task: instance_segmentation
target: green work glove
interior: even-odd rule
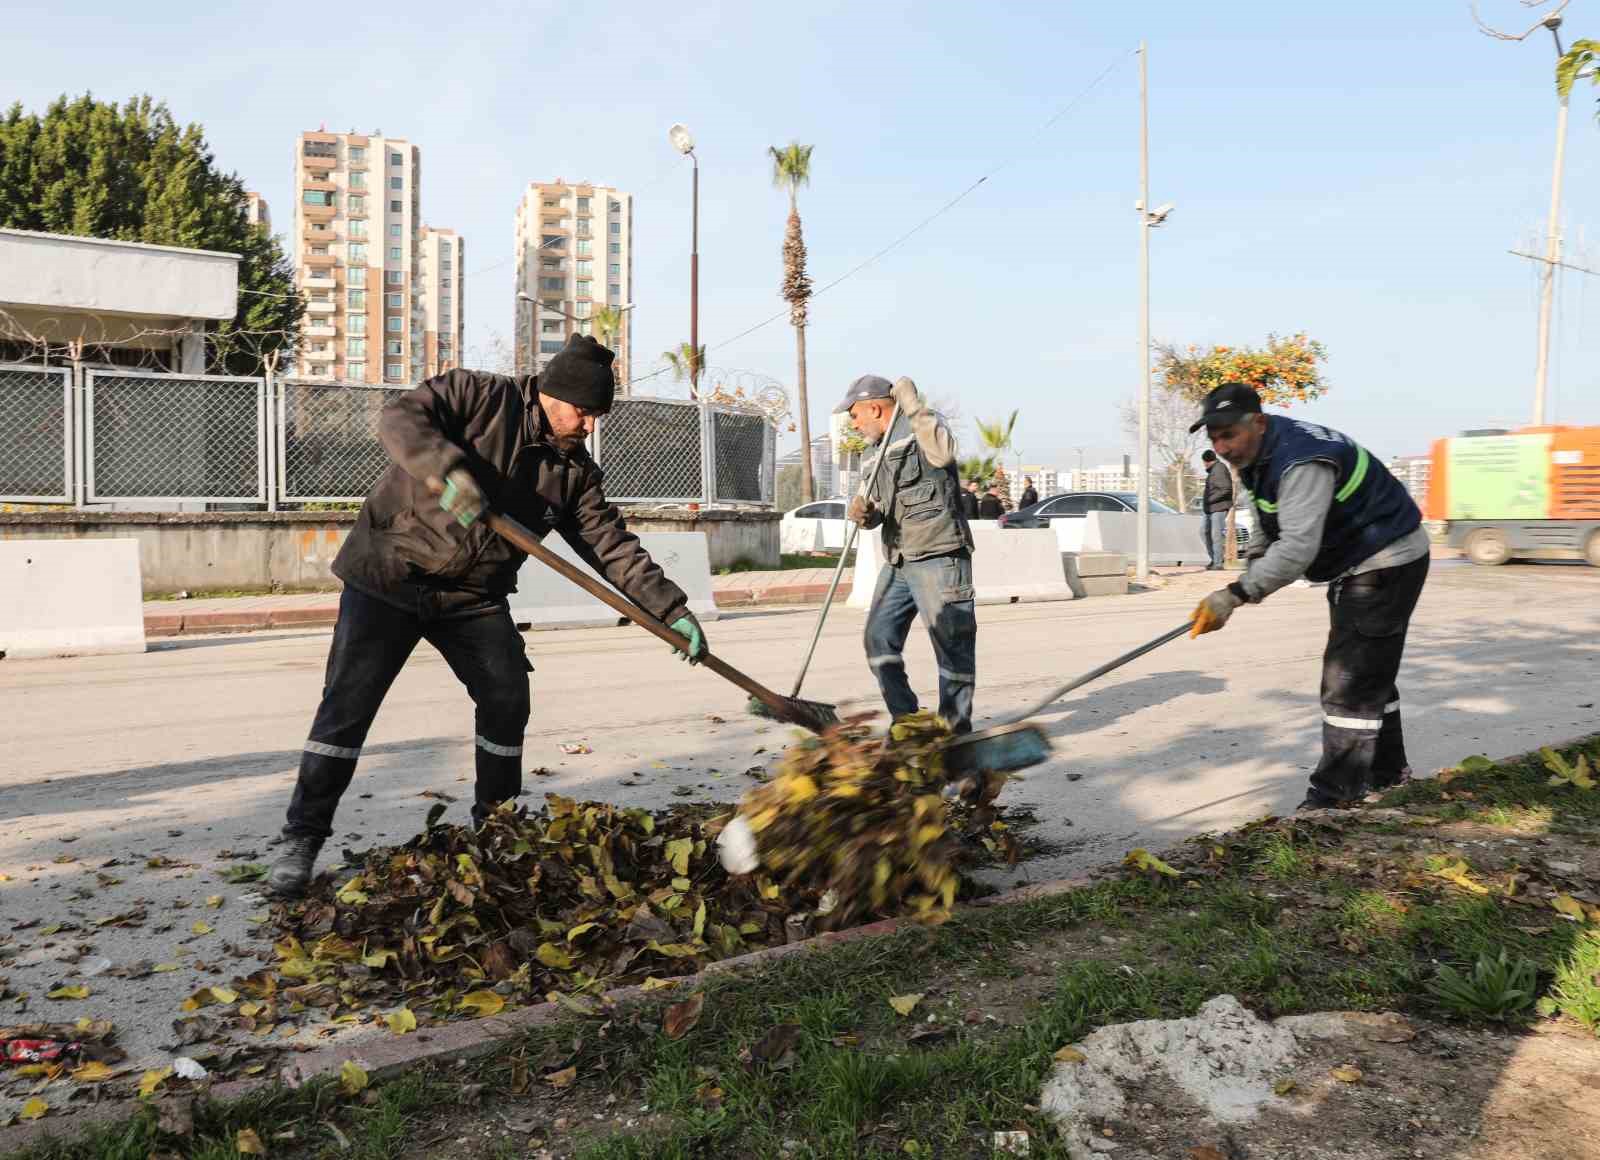
[[[691,664],[697,664],[707,651],[705,638],[700,625],[692,613],[687,612],[669,625],[672,629],[688,639],[688,653],[679,648],[674,650],[677,655]]]
[[[487,505],[482,492],[471,473],[462,467],[448,472],[439,499],[440,506],[457,520],[464,527],[470,527],[482,513]]]

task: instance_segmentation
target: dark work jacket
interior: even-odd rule
[[[1037,503],[1039,499],[1036,489],[1030,486],[1024,489],[1021,495],[1018,506],[1020,508],[1025,508]]]
[[[1323,531],[1322,545],[1305,577],[1314,582],[1332,581],[1396,541],[1414,532],[1421,525],[1421,513],[1409,493],[1379,460],[1342,433],[1307,422],[1271,414],[1262,447],[1255,462],[1240,473],[1258,509],[1268,542],[1278,540],[1278,486],[1285,472],[1299,464],[1315,461],[1329,463],[1336,471],[1335,493]]]
[[[1233,505],[1233,483],[1231,474],[1226,464],[1218,457],[1208,470],[1205,482],[1203,501],[1206,513],[1227,512]]]
[[[970,521],[978,518],[979,503],[977,495],[963,489],[959,495],[960,505],[963,516]]]
[[[985,493],[979,501],[979,518],[985,520],[998,520],[1004,512],[1003,504],[999,498]]]
[[[419,591],[459,595],[470,600],[499,600],[516,590],[516,576],[527,555],[490,530],[483,519],[466,529],[441,507],[425,482],[463,466],[473,474],[491,508],[515,519],[541,538],[555,530],[600,576],[659,619],[670,622],[687,610],[687,598],[650,557],[602,491],[602,471],[584,448],[564,453],[548,440],[534,375],[518,378],[467,370],[450,370],[398,396],[386,405],[379,419],[379,438],[393,462],[368,495],[350,534],[335,560],[332,571],[349,585],[388,602],[414,609]]]

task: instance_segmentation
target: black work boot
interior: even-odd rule
[[[295,898],[303,894],[312,877],[315,860],[325,840],[317,836],[291,835],[284,842],[280,856],[273,863],[266,880],[268,889],[279,896]]]

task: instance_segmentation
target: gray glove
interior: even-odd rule
[[[901,377],[895,383],[892,389],[892,398],[898,406],[902,416],[909,419],[921,414],[927,407],[912,379],[906,377]]]

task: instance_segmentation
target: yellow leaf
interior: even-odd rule
[[[173,1074],[173,1069],[169,1067],[157,1070],[153,1069],[144,1072],[140,1082],[138,1091],[141,1097],[149,1097],[162,1087]]]
[[[388,1028],[393,1034],[402,1035],[415,1031],[417,1027],[417,1021],[414,1013],[407,1007],[403,1007],[384,1018]]]
[[[1153,872],[1168,877],[1180,877],[1179,872],[1144,848],[1135,848],[1126,855],[1123,861],[1125,867],[1136,870]]]
[[[380,949],[363,956],[362,963],[369,968],[380,969],[386,967],[391,960],[399,958],[396,951],[389,949]]]
[[[924,997],[923,992],[890,997],[888,1001],[891,1007],[901,1016],[909,1016]]]
[[[203,921],[196,921],[191,928],[192,932],[197,935],[204,935],[212,933],[213,929],[209,924]]]
[[[666,979],[650,976],[643,982],[641,989],[645,992],[668,989],[679,985],[679,981],[675,979]]]
[[[229,988],[222,986],[214,986],[209,989],[212,996],[217,1003],[225,1005],[231,1004],[237,1001],[238,997],[237,993]]]
[[[539,962],[548,967],[555,969],[570,969],[573,965],[571,955],[554,944],[548,942],[540,944],[535,955]]]
[[[90,993],[89,988],[83,985],[71,985],[57,988],[47,993],[47,998],[54,1000],[80,1000],[88,997]]]
[[[1359,1083],[1364,1077],[1364,1073],[1352,1065],[1342,1065],[1329,1070],[1329,1075],[1334,1079],[1342,1083],[1351,1084]]]
[[[238,1013],[242,1018],[252,1019],[259,1014],[265,1009],[265,1004],[254,1002],[247,1002],[240,1005],[238,1009]]]
[[[293,979],[313,979],[317,973],[317,965],[310,960],[303,958],[292,958],[282,962],[279,967],[279,973],[285,977]]]
[[[1560,913],[1581,923],[1585,921],[1586,915],[1585,909],[1581,903],[1570,895],[1565,893],[1557,895],[1551,899],[1551,906]]]
[[[151,970],[155,973],[166,973],[182,969],[182,964],[178,963],[163,963],[155,965]]]
[[[1277,1096],[1282,1097],[1286,1096],[1297,1090],[1298,1086],[1295,1080],[1286,1078],[1277,1081],[1274,1085],[1274,1092]]]
[[[1081,1051],[1071,1046],[1067,1046],[1058,1050],[1054,1055],[1054,1059],[1059,1062],[1081,1063],[1086,1062],[1087,1056]]]
[[[689,859],[693,851],[694,843],[691,838],[681,838],[667,843],[665,847],[665,854],[675,872],[679,875],[687,875]]]
[[[336,896],[338,901],[350,905],[359,905],[364,904],[369,900],[367,895],[362,889],[364,884],[362,876],[358,875],[345,883],[337,892]]]
[[[214,895],[207,898],[205,904],[209,908],[214,909],[218,909],[222,907],[225,900],[223,895]]]
[[[569,1086],[576,1080],[577,1070],[575,1065],[544,1076],[545,1080],[554,1088],[563,1089]]]
[[[1462,858],[1429,858],[1429,873],[1453,883],[1475,894],[1488,894],[1490,889],[1471,877],[1469,864]]]
[[[32,1098],[24,1104],[19,1114],[20,1118],[28,1121],[37,1120],[45,1116],[49,1110],[49,1104],[41,1098]]]
[[[352,1060],[346,1060],[340,1070],[340,1089],[346,1096],[354,1096],[366,1088],[369,1081],[368,1074],[359,1064]]]
[[[575,926],[566,932],[566,939],[569,943],[583,934],[599,925],[597,922],[585,922]]]
[[[267,1156],[267,1148],[254,1129],[242,1128],[237,1131],[235,1146],[237,1151],[242,1155]]]
[[[505,1007],[505,999],[492,991],[481,990],[467,993],[458,1003],[458,1010],[470,1010],[481,1016],[492,1016],[499,1013]]]
[[[102,1082],[116,1076],[120,1072],[100,1061],[89,1061],[70,1073],[72,1078],[78,1082],[87,1083]]]

